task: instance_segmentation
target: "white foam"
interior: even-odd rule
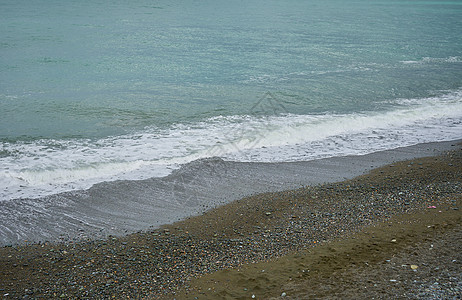
[[[423,57],[423,58],[419,60],[415,60],[401,61],[401,63],[406,64],[419,64],[438,63],[460,63],[462,62],[462,58],[458,56],[452,56],[450,57],[443,58]]]
[[[458,139],[462,137],[462,90],[436,97],[421,99],[399,99],[392,102],[394,109],[381,112],[366,112],[347,114],[299,115],[290,114],[270,117],[245,116],[215,117],[193,124],[176,124],[167,129],[149,128],[139,133],[95,141],[85,140],[42,140],[31,143],[1,144],[0,152],[12,154],[0,159],[0,199],[5,200],[21,197],[38,197],[59,192],[88,188],[98,182],[122,179],[141,179],[164,176],[183,164],[202,158],[217,156],[236,161],[262,161],[271,162],[318,159],[316,158],[353,154],[362,154],[425,142]]]

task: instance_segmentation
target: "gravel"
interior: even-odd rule
[[[144,297],[173,299],[178,292],[190,290],[191,279],[223,269],[238,268],[246,264],[271,260],[358,232],[364,227],[400,214],[408,214],[426,209],[430,206],[438,207],[445,205],[454,211],[459,208],[455,199],[460,199],[462,192],[462,151],[457,150],[438,157],[426,158],[403,162],[377,169],[367,175],[343,182],[280,192],[254,195],[207,212],[201,216],[195,217],[148,232],[141,232],[123,237],[110,237],[106,240],[93,240],[81,242],[43,243],[21,246],[9,246],[0,249],[0,294],[6,299],[107,299],[112,298],[123,299]],[[430,270],[414,282],[404,282],[414,294],[425,299],[443,299],[461,294],[460,255],[456,263],[444,262],[437,273]],[[403,262],[394,257],[386,266],[391,269]],[[459,269],[443,268],[452,264],[457,265]],[[428,268],[419,265],[419,272]],[[448,279],[443,282],[434,278],[444,278]],[[281,295],[282,291],[277,291],[275,295]],[[460,232],[457,238],[460,245]]]

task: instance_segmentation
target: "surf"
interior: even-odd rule
[[[462,91],[458,90],[438,96],[418,99],[396,99],[390,102],[390,109],[378,111],[365,111],[346,114],[330,113],[301,115],[286,113],[270,116],[256,115],[215,116],[198,122],[173,124],[168,128],[147,127],[142,131],[120,136],[115,136],[97,140],[81,139],[57,140],[46,139],[24,142],[5,142],[1,143],[0,199],[5,200],[24,197],[33,198],[71,190],[86,189],[99,182],[119,180],[140,180],[152,177],[163,177],[187,163],[204,158],[217,157],[236,162],[281,162],[311,160],[328,157],[363,154],[421,143],[457,139],[462,131]]]

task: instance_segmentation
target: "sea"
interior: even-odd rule
[[[32,0],[0,0],[0,187],[1,233],[9,239],[23,239],[28,229],[42,225],[42,217],[48,214],[57,231],[52,233],[43,231],[42,240],[64,232],[63,220],[74,219],[91,227],[97,225],[98,214],[93,214],[91,221],[85,216],[96,210],[119,218],[125,208],[111,208],[111,201],[134,207],[130,199],[149,198],[140,211],[150,206],[169,207],[165,198],[166,183],[186,166],[209,170],[214,163],[270,163],[298,162],[351,155],[360,155],[423,143],[462,139],[462,1],[422,0],[212,0],[111,0]],[[131,190],[130,195],[113,192],[115,186]],[[69,207],[66,213],[56,207]],[[77,205],[88,207],[85,213]]]

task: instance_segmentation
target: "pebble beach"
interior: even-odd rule
[[[461,257],[462,146],[455,143],[450,150],[439,156],[403,161],[375,169],[368,174],[344,181],[280,192],[257,194],[210,210],[201,215],[153,230],[120,237],[111,236],[104,240],[70,241],[63,243],[38,243],[27,245],[11,245],[0,249],[0,293],[4,299],[198,299],[252,299],[287,298],[291,299],[336,298],[362,299],[395,297],[409,299],[460,299],[462,291]]]
[[[324,1],[312,0],[188,1],[148,0],[126,1],[25,1],[3,0],[0,4],[0,299],[462,299],[461,255],[462,160],[462,1]]]

